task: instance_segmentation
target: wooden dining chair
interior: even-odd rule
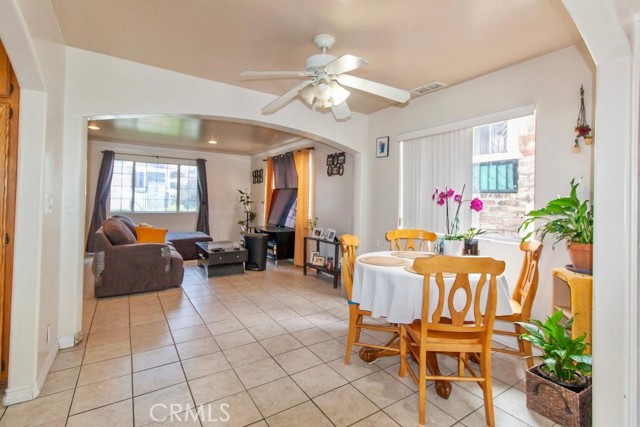
[[[509,322],[513,324],[514,332],[498,329],[494,329],[494,334],[510,336],[516,338],[518,345],[518,350],[507,348],[493,348],[493,351],[525,357],[529,368],[533,367],[532,347],[530,342],[517,339],[526,330],[513,322],[529,322],[533,303],[537,290],[539,277],[538,272],[538,266],[543,246],[541,242],[534,240],[522,242],[519,249],[524,253],[523,261],[518,281],[514,289],[510,302],[514,314],[510,315],[496,316],[496,321]]]
[[[345,364],[349,364],[353,345],[363,347],[389,351],[398,353],[400,349],[396,348],[369,343],[360,342],[360,334],[362,329],[389,332],[399,334],[399,326],[391,325],[370,324],[364,322],[365,317],[370,316],[372,312],[360,309],[359,304],[352,301],[353,276],[355,267],[356,248],[359,244],[359,239],[353,235],[346,234],[340,236],[339,239],[343,253],[342,264],[342,273],[343,283],[346,291],[349,307],[349,325],[348,338],[345,359]]]
[[[422,320],[417,320],[409,325],[400,325],[400,376],[405,376],[408,371],[419,387],[419,423],[424,426],[426,419],[426,380],[463,381],[477,381],[482,388],[484,398],[486,423],[490,426],[495,426],[492,392],[491,361],[491,339],[495,315],[497,294],[496,287],[496,277],[504,271],[505,263],[488,257],[461,257],[437,256],[430,258],[420,258],[415,260],[413,267],[416,272],[424,276],[423,289]],[[444,353],[458,359],[458,370],[455,376],[427,375],[427,352],[435,360],[435,353]],[[480,373],[475,372],[469,362],[469,353],[476,353],[480,361]],[[450,287],[446,286],[442,273],[456,273],[455,280]],[[407,361],[407,353],[418,361],[419,372],[416,373]],[[434,294],[439,296],[438,301],[430,301],[430,291],[432,287],[438,288]],[[470,274],[480,274],[476,286],[472,285],[469,278]],[[482,301],[481,295],[484,290],[486,301]],[[465,368],[469,371],[470,375],[464,375]]]
[[[390,250],[393,251],[410,251],[408,250],[419,251],[426,250],[425,245],[429,242],[435,242],[437,237],[435,233],[420,229],[395,229],[387,232],[385,236],[390,243]]]

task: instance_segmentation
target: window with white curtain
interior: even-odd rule
[[[486,236],[511,240],[521,239],[517,229],[522,221],[522,216],[533,208],[535,169],[535,117],[533,105],[492,115],[400,136],[401,144],[401,171],[400,222],[404,228],[422,228],[440,233],[446,233],[446,209],[431,199],[435,189],[453,188],[458,195],[464,189],[463,200],[468,201],[476,197],[482,199],[484,207],[481,212],[471,211],[468,202],[464,202],[460,211],[460,234],[472,227],[481,228],[487,232]]]

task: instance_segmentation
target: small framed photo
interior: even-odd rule
[[[345,152],[342,152],[337,154],[337,163],[341,165],[346,163],[346,157]]]
[[[312,264],[316,257],[320,255],[320,252],[318,251],[312,251],[310,254],[310,258],[309,260]]]
[[[324,234],[324,230],[323,228],[315,227],[312,232],[312,237],[318,238],[322,238]]]
[[[336,230],[334,229],[327,229],[325,233],[325,239],[332,242],[335,240],[336,234]]]
[[[325,262],[325,257],[321,256],[317,256],[313,258],[312,264],[315,266],[324,266]]]
[[[380,137],[376,139],[376,157],[388,157],[389,153],[389,138],[390,137],[386,136],[384,137]]]

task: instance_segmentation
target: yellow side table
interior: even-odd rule
[[[572,327],[572,338],[579,337],[582,333],[586,333],[586,337],[585,342],[591,344],[592,318],[592,288],[593,276],[577,273],[570,271],[565,268],[556,268],[552,270],[553,282],[553,294],[552,298],[554,311],[561,310],[567,318],[573,316],[574,320]],[[586,352],[591,353],[591,348],[589,347]]]

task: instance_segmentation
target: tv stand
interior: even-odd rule
[[[295,229],[272,226],[255,227],[261,233],[265,233],[269,235],[267,253],[267,257],[274,260],[277,268],[278,260],[288,259],[292,259],[294,256],[295,240]]]

